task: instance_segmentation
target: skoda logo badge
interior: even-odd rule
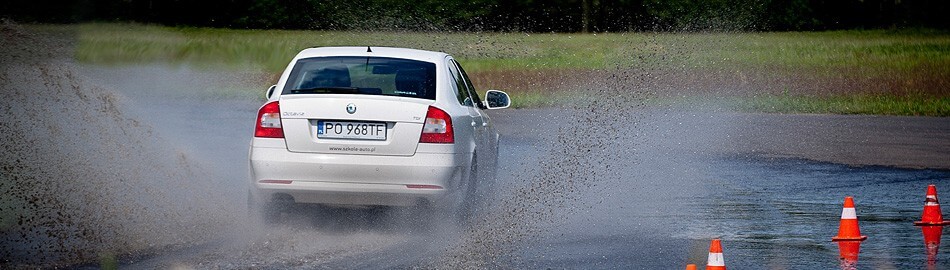
[[[346,106],[346,111],[350,114],[354,114],[356,111],[356,106],[353,104],[351,103]]]

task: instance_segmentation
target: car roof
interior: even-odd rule
[[[353,46],[349,47],[325,47],[309,48],[302,51],[297,55],[296,59],[316,57],[337,56],[364,56],[387,57],[416,60],[437,63],[448,56],[446,53],[422,50],[404,48],[361,46],[360,47]]]

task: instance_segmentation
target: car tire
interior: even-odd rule
[[[467,183],[464,185],[465,189],[463,194],[460,196],[462,201],[459,205],[456,214],[457,221],[462,224],[467,223],[476,214],[479,202],[481,201],[478,197],[478,168],[477,155],[473,153],[468,179],[466,179]]]

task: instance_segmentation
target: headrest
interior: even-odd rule
[[[322,69],[314,73],[314,74],[304,88],[333,87],[350,87],[351,83],[348,69],[344,66],[330,66]]]

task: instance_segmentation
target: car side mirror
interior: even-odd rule
[[[266,92],[265,97],[266,99],[270,99],[273,95],[276,88],[276,85],[273,85],[269,87],[269,88]]]
[[[510,99],[508,94],[502,91],[496,90],[488,90],[486,93],[486,97],[485,104],[488,109],[499,109],[508,108],[510,105]]]

